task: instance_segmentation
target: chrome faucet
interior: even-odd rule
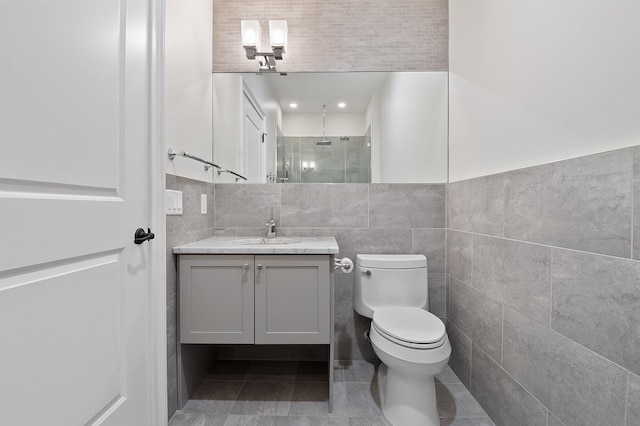
[[[264,223],[267,227],[266,236],[268,238],[275,238],[276,236],[276,222],[273,217],[273,206],[271,209],[271,219]]]

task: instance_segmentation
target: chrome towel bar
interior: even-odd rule
[[[196,156],[192,155],[185,151],[180,152],[179,154],[174,151],[176,150],[169,148],[167,152],[169,160],[173,161],[177,154],[178,155],[195,160],[204,164],[205,171],[208,171],[211,167],[215,167],[219,176],[223,173],[229,173],[235,176],[235,181],[237,182],[241,179],[247,181],[247,178],[233,171],[228,169],[224,169],[219,165],[208,161]]]
[[[218,169],[222,168],[216,164],[192,155],[185,151],[178,154],[170,147],[168,150],[168,158],[172,161],[175,157],[177,155],[192,159],[199,162],[204,163],[205,171],[208,171],[212,166]]]
[[[247,181],[247,178],[233,171],[226,169],[221,169],[217,170],[218,177],[219,176],[223,173],[229,173],[235,176],[235,181],[238,182],[238,180],[242,179],[246,181]]]

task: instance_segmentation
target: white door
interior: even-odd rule
[[[245,93],[244,100],[244,141],[245,163],[245,177],[247,177],[249,183],[253,183],[266,182],[266,175],[264,176],[265,153],[264,140],[265,134],[264,115],[259,110],[260,106],[249,100]]]
[[[151,243],[133,244],[135,228],[150,224],[149,137],[149,8],[154,0],[0,0],[0,425],[150,425],[152,401],[148,269]]]

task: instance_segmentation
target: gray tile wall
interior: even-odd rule
[[[289,29],[288,48],[283,60],[277,62],[279,71],[378,71],[440,71],[448,69],[448,0],[396,0],[392,2],[381,0],[358,1],[354,0],[337,0],[294,2],[283,0],[213,0],[213,72],[253,72],[257,70],[257,62],[247,60],[241,45],[240,21],[244,19],[256,19],[260,21],[263,33],[263,46],[268,47],[268,20],[287,19]]]
[[[175,258],[172,252],[172,247],[214,236],[214,226],[213,215],[201,215],[200,210],[200,194],[207,194],[208,211],[213,212],[214,206],[213,185],[203,182],[166,174],[166,189],[183,191],[183,215],[177,216],[166,216],[166,227],[167,249],[166,258],[167,280],[167,356],[168,378],[168,413],[170,418],[176,410],[178,404],[177,331],[177,272]]]
[[[430,292],[430,310],[443,319],[446,315],[445,254],[445,185],[438,184],[215,184],[215,231],[217,235],[234,236],[258,236],[264,233],[263,223],[268,220],[272,206],[278,226],[278,234],[282,236],[334,236],[341,250],[337,257],[348,257],[354,260],[357,253],[421,253],[428,257]],[[362,338],[371,321],[354,313],[352,301],[353,274],[344,274],[339,272],[335,274],[336,340],[336,360],[377,360],[369,342]],[[227,351],[221,357],[231,355]]]
[[[183,216],[167,216],[167,281],[169,393],[169,410],[171,415],[177,406],[176,279],[175,259],[171,252],[173,246],[213,236],[262,236],[266,230],[263,224],[269,217],[272,207],[280,236],[335,236],[341,250],[337,257],[348,257],[354,260],[357,253],[418,253],[427,255],[429,271],[430,311],[445,320],[447,305],[445,258],[445,184],[213,184],[167,175],[167,189],[183,190]],[[369,327],[371,321],[355,313],[352,301],[353,274],[337,272],[335,276],[335,339],[337,360],[377,360],[369,342],[362,335]],[[326,353],[322,346],[300,346],[295,348],[279,346],[230,346],[218,348],[218,358],[275,359],[326,359]],[[201,216],[199,206],[200,193],[208,194],[209,214]]]
[[[448,331],[454,350],[450,364],[497,425],[639,425],[640,390],[640,256],[638,231],[640,227],[640,148],[634,147],[453,183],[447,185],[447,251]]]

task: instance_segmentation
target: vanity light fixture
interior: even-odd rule
[[[262,31],[259,21],[255,20],[241,20],[242,44],[246,54],[247,59],[254,60],[256,56],[264,58],[264,62],[259,60],[260,67],[259,72],[276,72],[276,60],[282,60],[287,47],[288,28],[286,20],[277,20],[269,21],[270,43],[272,52],[261,52],[261,43]]]

